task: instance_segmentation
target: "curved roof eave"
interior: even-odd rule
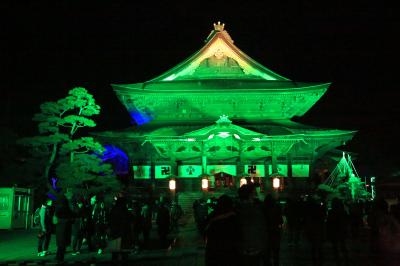
[[[182,80],[178,81],[163,82],[149,83],[123,84],[112,84],[114,91],[125,92],[152,93],[151,92],[159,93],[176,92],[226,92],[230,90],[237,92],[243,91],[248,92],[252,91],[255,92],[277,92],[275,91],[283,92],[287,91],[292,92],[323,90],[327,90],[331,83],[303,83],[305,82],[298,83],[290,81],[286,82],[276,82],[262,81],[254,82],[252,81],[246,82],[235,80],[223,80],[221,84],[214,84],[220,81],[218,80],[201,80],[195,81]]]

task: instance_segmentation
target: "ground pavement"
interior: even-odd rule
[[[156,228],[153,229],[151,235],[153,248],[150,250],[141,250],[138,254],[129,253],[129,262],[122,265],[148,265],[167,266],[177,265],[204,266],[204,243],[198,233],[191,215],[184,217],[184,218],[178,231],[171,234],[171,244],[165,248],[160,248],[157,241]],[[50,247],[50,250],[53,254],[46,257],[36,257],[37,230],[14,230],[12,231],[0,231],[0,265],[55,265],[54,259],[55,245],[55,239],[53,236]],[[351,260],[349,265],[356,266],[371,266],[382,265],[389,266],[400,265],[400,260],[385,261],[385,257],[377,257],[371,254],[368,250],[368,242],[367,231],[364,230],[359,240],[348,240],[349,253]],[[281,266],[307,266],[312,265],[311,258],[308,245],[304,239],[301,240],[301,244],[295,247],[289,247],[286,233],[283,234],[280,256],[281,256]],[[72,256],[70,250],[65,257],[66,265],[115,265],[110,263],[111,255],[106,249],[105,254],[99,255],[95,253],[87,253],[84,246],[82,254],[76,256]],[[337,265],[333,257],[329,243],[323,244],[324,262],[323,266]]]

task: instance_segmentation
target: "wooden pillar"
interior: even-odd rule
[[[207,156],[203,154],[201,158],[202,170],[202,174],[206,174],[207,170]]]
[[[153,159],[153,156],[151,156],[150,159],[150,179],[151,195],[152,199],[155,195],[158,195],[158,190],[156,185],[155,174],[155,163]]]
[[[243,147],[243,143],[239,143],[239,156],[237,162],[237,176],[234,182],[236,188],[239,188],[240,186],[240,179],[245,175],[244,170],[244,165],[245,163],[243,157],[243,152],[244,154]]]
[[[292,178],[292,156],[289,152],[287,155],[287,161],[288,173],[288,177],[291,178]]]
[[[269,174],[275,173],[278,173],[277,161],[277,157],[276,154],[273,153],[271,159],[272,173]]]
[[[276,144],[275,144],[273,140],[271,142],[271,164],[272,172],[268,174],[272,175],[270,174],[275,173],[279,172],[278,171],[277,166],[277,151],[275,149]]]
[[[170,161],[171,169],[171,175],[176,176],[177,178],[178,174],[178,169],[177,162],[175,157],[171,157]]]
[[[239,157],[239,159],[237,161],[237,174],[235,179],[234,182],[235,187],[238,188],[240,187],[240,179],[245,175],[244,170],[244,163],[241,157]]]
[[[271,163],[272,162],[268,159],[267,158],[264,162],[265,171],[264,184],[264,190],[265,194],[267,194],[271,192],[272,188],[270,176],[271,173],[269,171],[269,166]]]

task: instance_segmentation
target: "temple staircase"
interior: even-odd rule
[[[192,214],[193,212],[193,205],[194,201],[203,197],[203,193],[201,192],[183,192],[179,193],[179,203],[181,206],[185,214]]]

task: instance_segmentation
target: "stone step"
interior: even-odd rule
[[[193,207],[192,207],[195,200],[199,199],[204,195],[200,192],[184,192],[179,194],[179,203],[185,213],[189,213],[193,212]]]

